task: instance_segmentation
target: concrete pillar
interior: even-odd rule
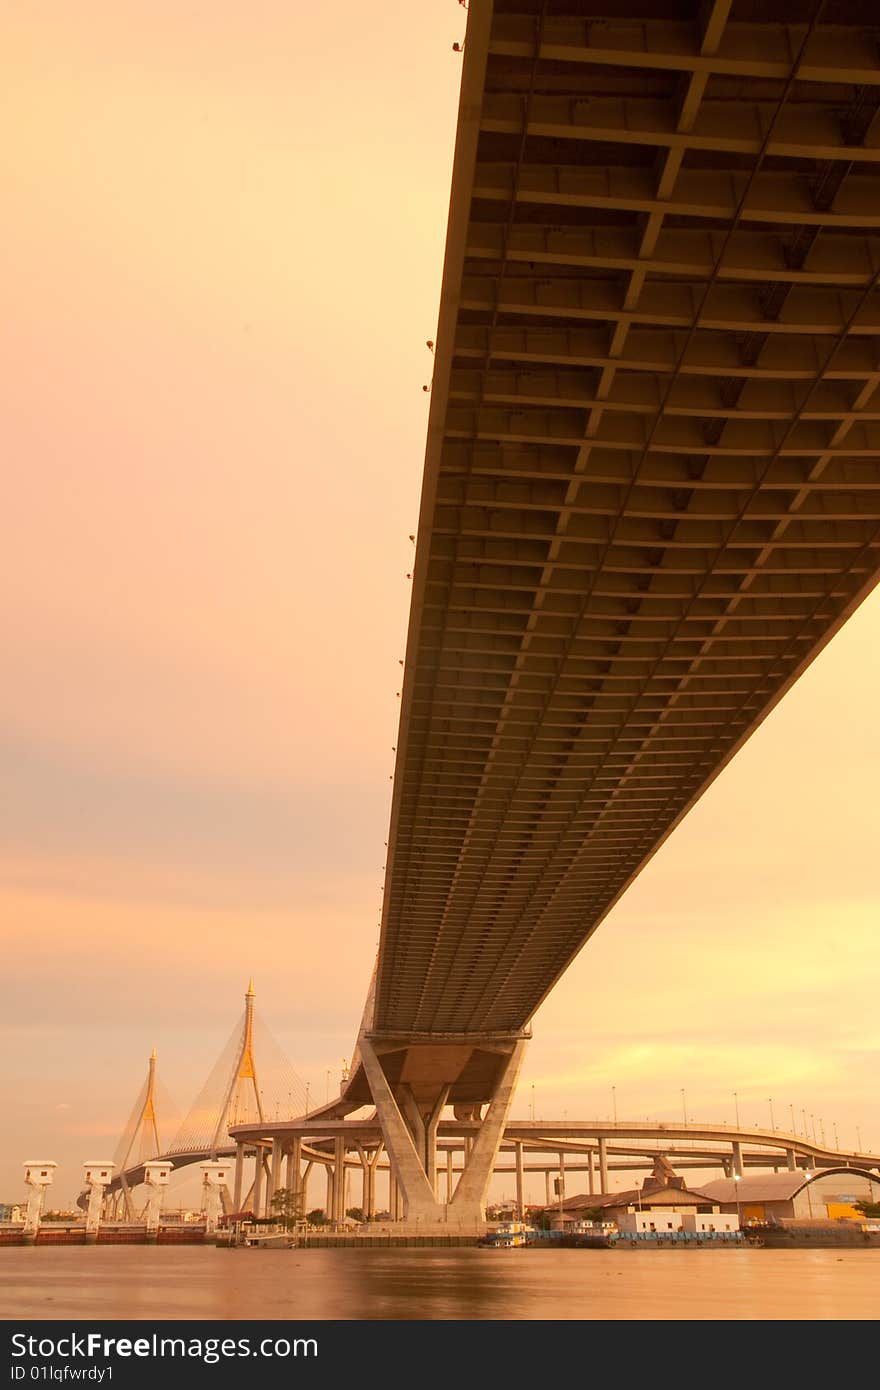
[[[395,1222],[398,1218],[397,1191],[397,1183],[394,1175],[393,1170],[389,1170],[389,1192],[388,1207],[391,1220]]]
[[[732,1161],[735,1176],[743,1177],[744,1173],[742,1146],[739,1141],[732,1141]]]
[[[244,1180],[244,1145],[239,1138],[235,1140],[235,1179],[232,1192],[232,1206],[234,1211],[241,1211],[241,1191]]]
[[[523,1157],[523,1141],[516,1141],[514,1147],[516,1171],[516,1202],[518,1218],[522,1220],[524,1213],[524,1180]]]
[[[96,1240],[101,1221],[101,1215],[105,1190],[112,1180],[114,1164],[109,1161],[93,1162],[84,1164],[84,1181],[90,1192],[86,1214],[86,1241],[91,1244]]]
[[[271,1149],[270,1171],[267,1186],[266,1202],[267,1214],[274,1215],[274,1209],[272,1205],[272,1199],[275,1193],[281,1186],[281,1173],[283,1158],[283,1154],[281,1142],[278,1138],[273,1138]]]
[[[361,1209],[366,1220],[370,1201],[370,1188],[371,1170],[369,1160],[367,1154],[361,1149],[359,1149],[359,1158],[361,1165]]]
[[[308,1199],[308,1182],[313,1166],[313,1161],[309,1160],[306,1164],[302,1172],[300,1183],[300,1188],[303,1216],[309,1210]]]
[[[485,1221],[486,1196],[525,1051],[525,1039],[518,1039],[512,1046],[496,1079],[494,1091],[477,1135],[467,1164],[462,1174],[448,1210],[450,1219],[455,1218],[464,1223],[478,1225]]]
[[[341,1223],[345,1218],[345,1197],[346,1179],[345,1156],[345,1141],[343,1135],[336,1135],[335,1140],[335,1182],[334,1187],[335,1207],[333,1216],[334,1222]]]
[[[146,1162],[144,1170],[144,1181],[148,1194],[145,1212],[146,1234],[148,1242],[157,1238],[163,1199],[173,1166],[170,1162],[154,1160]]]
[[[426,1174],[422,1156],[409,1129],[386,1076],[379,1057],[370,1041],[362,1035],[359,1042],[361,1060],[382,1129],[385,1144],[398,1186],[401,1190],[407,1219],[415,1221],[437,1222],[442,1218],[442,1212]],[[400,1099],[407,1104],[408,1118],[417,1126],[418,1109],[408,1103],[411,1097],[403,1092]]]
[[[550,1174],[550,1170],[545,1168],[545,1206],[549,1207],[551,1203]]]
[[[262,1145],[258,1144],[255,1150],[255,1169],[253,1189],[253,1204],[254,1216],[258,1218],[263,1216],[263,1163],[264,1153]]]
[[[733,1161],[732,1157],[722,1157],[721,1162],[725,1178],[733,1178]]]
[[[446,1198],[447,1204],[451,1202],[454,1190],[454,1154],[451,1148],[446,1152]]]
[[[604,1194],[610,1190],[609,1187],[607,1153],[607,1139],[603,1138],[598,1138],[599,1160],[600,1190]]]
[[[588,1161],[588,1190],[590,1195],[594,1195],[595,1191],[594,1155],[592,1150],[589,1150],[587,1155]]]
[[[222,1210],[222,1192],[228,1185],[232,1165],[229,1161],[213,1160],[201,1163],[199,1167],[203,1175],[203,1209],[205,1217],[206,1235],[215,1232]]]
[[[449,1089],[448,1085],[440,1089],[430,1113],[425,1117],[425,1130],[424,1134],[425,1152],[425,1169],[427,1178],[436,1199],[439,1203],[439,1197],[437,1175],[437,1156],[436,1139],[440,1118],[448,1097]]]
[[[325,1215],[328,1223],[333,1221],[334,1217],[335,1201],[335,1173],[333,1165],[330,1163],[325,1164],[326,1188]]]
[[[786,1152],[787,1167],[788,1171],[796,1172],[798,1166],[795,1151],[792,1149],[787,1149]]]
[[[26,1161],[25,1166],[25,1182],[29,1189],[24,1229],[26,1234],[35,1236],[41,1221],[46,1189],[52,1183],[57,1165],[54,1161]]]

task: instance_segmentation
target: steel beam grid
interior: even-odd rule
[[[404,1035],[520,1029],[641,866],[869,589],[880,566],[880,182],[877,178],[880,71],[868,6],[777,0],[764,23],[740,18],[737,0],[714,0],[696,21],[647,19],[638,0],[606,6],[498,0],[489,27],[485,2],[472,0],[468,46],[398,747],[374,1025]]]

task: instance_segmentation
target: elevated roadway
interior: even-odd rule
[[[572,960],[668,835],[875,585],[880,574],[880,136],[880,77],[874,0],[707,0],[472,0],[469,11],[401,706],[378,963],[351,1076],[336,1114],[374,1103],[407,1214],[427,1223],[481,1210],[533,1015]],[[450,1205],[437,1200],[436,1144],[445,1107],[480,1127]]]

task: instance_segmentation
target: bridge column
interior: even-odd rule
[[[522,1220],[524,1212],[524,1180],[523,1157],[523,1141],[516,1141],[514,1145],[516,1173],[516,1201],[518,1217]]]
[[[281,1140],[273,1137],[271,1150],[270,1169],[267,1185],[266,1203],[267,1207],[267,1214],[272,1214],[272,1198],[281,1185],[280,1181],[283,1156]]]
[[[313,1166],[313,1161],[309,1160],[306,1164],[302,1172],[300,1189],[303,1214],[304,1216],[308,1209],[308,1182]]]
[[[329,1162],[325,1164],[326,1189],[325,1212],[326,1219],[329,1224],[334,1220],[335,1200],[335,1174],[333,1164]]]
[[[453,1221],[460,1227],[481,1225],[485,1218],[485,1200],[526,1043],[522,1037],[447,1036],[436,1039],[378,1038],[362,1031],[358,1042],[359,1058],[382,1129],[384,1144],[408,1221],[428,1226]],[[463,1171],[449,1204],[437,1200],[436,1136],[443,1109],[456,1083],[476,1054],[481,1060],[480,1088],[484,1088],[485,1102],[473,1093],[474,1081],[466,1100],[454,1103],[456,1118],[475,1133],[465,1160]]]
[[[789,1171],[796,1172],[798,1167],[795,1151],[792,1149],[787,1149],[786,1152],[787,1167]]]
[[[357,1149],[362,1169],[362,1200],[361,1205],[365,1220],[370,1221],[375,1214],[376,1204],[375,1190],[377,1165],[382,1151],[381,1143],[373,1152],[364,1149],[358,1144]]]
[[[590,1196],[595,1194],[595,1189],[594,1154],[592,1150],[588,1150],[587,1156],[588,1160],[588,1188]]]
[[[742,1146],[739,1141],[732,1141],[732,1158],[734,1173],[735,1176],[743,1177],[744,1173]]]
[[[336,1135],[334,1145],[335,1152],[334,1175],[334,1203],[333,1220],[341,1225],[345,1215],[345,1188],[346,1184],[345,1151],[345,1142],[342,1135]]]
[[[550,1175],[550,1170],[545,1168],[545,1206],[549,1208],[551,1204]]]
[[[508,1115],[525,1050],[525,1040],[519,1037],[504,1054],[504,1061],[496,1078],[494,1091],[449,1208],[450,1216],[460,1216],[463,1220],[480,1224],[485,1220],[485,1201],[503,1131]]]
[[[304,1204],[302,1199],[301,1172],[302,1141],[300,1137],[295,1137],[287,1156],[287,1186],[294,1194],[303,1210],[300,1214],[304,1215]]]
[[[607,1151],[607,1138],[599,1138],[598,1142],[599,1156],[600,1190],[605,1195],[609,1190]]]
[[[440,1090],[429,1113],[425,1116],[425,1171],[430,1185],[435,1195],[435,1199],[439,1201],[437,1166],[437,1154],[436,1139],[440,1118],[447,1101],[450,1087],[445,1084]]]
[[[254,1216],[258,1218],[263,1215],[262,1201],[263,1197],[263,1146],[258,1143],[255,1148],[255,1168],[253,1188],[253,1206]]]
[[[407,1220],[438,1223],[442,1218],[443,1210],[437,1202],[418,1150],[372,1043],[363,1034],[359,1042],[361,1059],[380,1122],[396,1185],[402,1194]],[[412,1091],[408,1088],[401,1097],[420,1138],[419,1127],[421,1116],[412,1099]]]
[[[451,1202],[454,1190],[454,1152],[450,1147],[446,1154],[446,1199],[447,1205]]]
[[[234,1177],[233,1207],[236,1212],[241,1210],[243,1179],[244,1153],[244,1142],[236,1141],[236,1147]]]

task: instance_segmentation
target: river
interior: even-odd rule
[[[258,1319],[634,1320],[875,1319],[880,1308],[880,1250],[840,1249],[800,1251],[754,1249],[613,1251],[517,1249],[273,1250],[133,1246],[5,1248],[0,1253],[0,1315],[4,1319],[202,1319],[217,1320]]]

